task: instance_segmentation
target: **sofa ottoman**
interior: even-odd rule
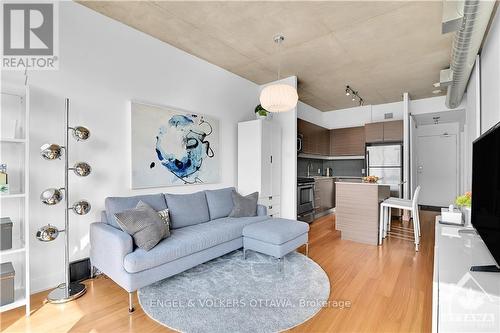
[[[294,220],[279,218],[274,218],[265,221],[251,224],[247,226],[243,229],[243,240],[244,256],[246,259],[246,251],[251,250],[272,256],[281,260],[285,255],[293,251],[302,245],[306,244],[306,255],[308,255],[308,236],[309,226],[307,223]]]

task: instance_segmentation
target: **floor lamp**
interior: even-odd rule
[[[90,211],[91,207],[90,202],[83,200],[79,200],[70,206],[69,201],[69,183],[68,181],[69,171],[73,171],[77,176],[84,177],[88,176],[91,172],[91,166],[85,162],[76,162],[73,167],[69,167],[69,138],[70,132],[75,140],[80,141],[84,141],[88,139],[90,135],[89,129],[81,126],[73,127],[69,127],[69,99],[65,98],[65,143],[63,147],[57,144],[46,144],[41,147],[41,155],[44,159],[50,160],[60,159],[64,154],[65,167],[64,188],[50,188],[43,191],[40,197],[42,203],[50,206],[55,205],[64,200],[65,206],[65,222],[64,229],[60,230],[55,226],[49,224],[39,229],[36,235],[37,239],[44,242],[49,242],[55,240],[60,233],[64,234],[65,249],[64,254],[65,275],[64,282],[50,292],[47,298],[48,302],[53,303],[64,303],[75,299],[83,295],[86,291],[86,285],[75,282],[70,282],[69,259],[69,210],[73,211],[76,215],[85,215]]]

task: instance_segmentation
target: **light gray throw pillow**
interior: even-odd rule
[[[170,234],[168,227],[156,211],[148,205],[141,201],[140,201],[134,209],[130,209],[119,213],[114,214],[117,222],[121,229],[129,234],[133,237],[135,245],[147,251],[151,250],[156,245],[164,238]]]
[[[256,216],[257,212],[258,192],[255,192],[246,196],[241,195],[235,191],[233,191],[232,196],[234,207],[228,217],[249,217]]]

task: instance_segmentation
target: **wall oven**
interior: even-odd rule
[[[310,223],[314,220],[314,186],[315,182],[313,178],[297,178],[297,218],[298,220]]]

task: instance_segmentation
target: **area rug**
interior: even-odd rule
[[[204,332],[279,332],[296,326],[306,321],[319,312],[328,299],[330,291],[330,285],[328,277],[318,264],[300,253],[292,252],[286,256],[282,271],[280,271],[277,259],[251,251],[247,251],[247,259],[243,260],[243,251],[239,250],[195,267],[187,271],[140,289],[138,293],[139,302],[147,315],[159,323],[174,330],[187,333]]]

